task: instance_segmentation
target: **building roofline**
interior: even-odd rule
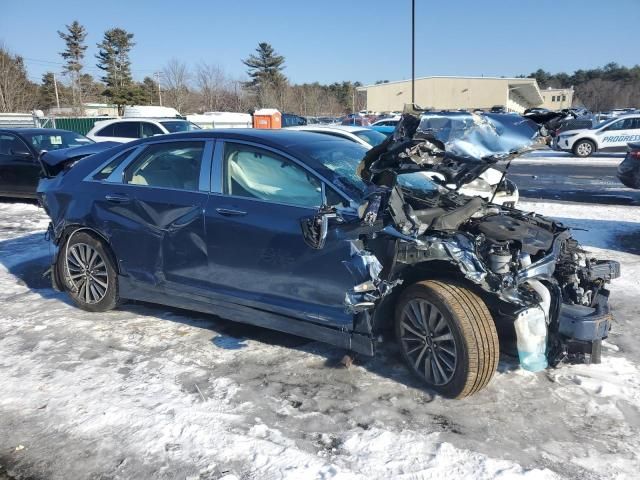
[[[449,79],[485,79],[496,80],[519,81],[531,81],[535,82],[537,80],[535,78],[525,77],[506,77],[484,76],[448,76],[444,75],[442,76],[430,76],[418,77],[415,79],[416,81],[421,80],[442,78]],[[411,82],[411,79],[392,81],[376,84],[362,85],[364,86],[357,87],[357,89],[363,89],[387,85],[407,82]]]

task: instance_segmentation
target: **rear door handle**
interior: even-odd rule
[[[112,203],[128,203],[130,202],[130,198],[126,195],[120,194],[108,194],[104,196],[106,200]]]
[[[247,212],[239,210],[230,209],[222,208],[216,208],[216,212],[217,212],[222,215],[227,216],[243,216],[247,214]]]

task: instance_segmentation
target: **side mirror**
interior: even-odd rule
[[[334,208],[325,206],[322,206],[314,216],[310,217],[301,218],[301,227],[305,243],[315,249],[321,249],[324,247],[328,233],[329,219],[332,218],[337,218],[338,216]]]

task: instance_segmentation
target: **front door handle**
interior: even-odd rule
[[[247,212],[239,210],[223,208],[216,208],[216,212],[217,212],[222,215],[227,216],[243,216],[247,214]]]
[[[108,202],[115,203],[119,203],[121,204],[130,202],[130,198],[128,196],[121,194],[107,194],[106,196],[105,194],[105,198]]]

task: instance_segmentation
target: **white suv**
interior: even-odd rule
[[[584,129],[563,131],[555,137],[552,147],[556,150],[568,151],[579,157],[587,157],[598,151],[625,151],[629,142],[635,142],[640,141],[640,114],[634,114],[617,117],[598,124],[588,129]]]
[[[201,128],[186,120],[175,118],[134,118],[126,119],[117,119],[98,121],[86,136],[96,142],[103,142],[108,141],[124,143],[143,138],[159,135],[197,130]]]

